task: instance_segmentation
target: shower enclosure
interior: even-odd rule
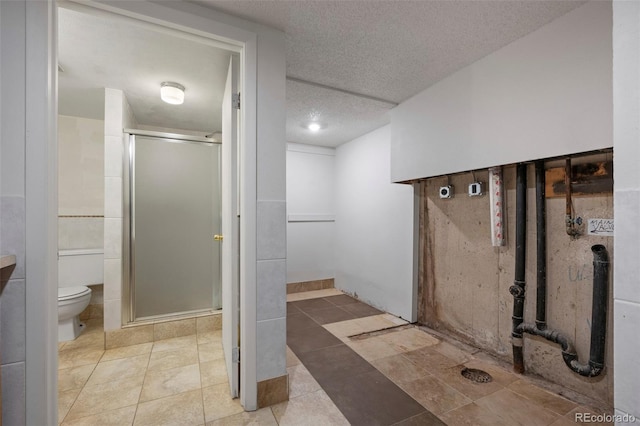
[[[125,236],[129,237],[124,247],[125,271],[125,304],[128,297],[128,312],[124,312],[126,323],[186,314],[193,314],[221,309],[220,243],[213,237],[221,231],[220,145],[205,138],[155,132],[126,130],[129,134],[126,152],[124,201],[125,205]]]

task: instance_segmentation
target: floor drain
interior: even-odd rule
[[[464,368],[461,372],[462,376],[471,381],[478,383],[487,383],[492,381],[492,376],[488,373],[484,371],[477,369],[468,368]]]

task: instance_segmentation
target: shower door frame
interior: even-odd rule
[[[133,129],[124,129],[123,182],[123,247],[122,300],[123,308],[121,312],[123,325],[128,325],[144,323],[151,321],[189,317],[208,312],[219,312],[221,309],[209,308],[165,314],[136,319],[135,270],[135,176],[135,140],[136,136],[161,139],[163,143],[190,143],[210,146],[221,145],[221,142],[202,137],[162,132]],[[221,184],[221,164],[222,160],[221,149],[218,153],[218,206],[222,207]],[[222,286],[222,264],[220,260],[217,273],[220,286]],[[220,234],[222,227],[222,216],[219,228]],[[221,257],[221,247],[218,253]]]

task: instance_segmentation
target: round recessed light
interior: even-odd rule
[[[161,98],[164,102],[175,105],[181,105],[184,101],[184,93],[185,87],[177,83],[171,82],[163,82],[161,85]]]
[[[312,122],[307,125],[308,130],[312,131],[313,132],[318,132],[322,127],[320,123],[314,122]]]

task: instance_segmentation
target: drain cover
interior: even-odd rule
[[[477,369],[468,368],[464,368],[461,372],[462,376],[471,381],[478,383],[487,383],[492,381],[492,376],[488,373],[484,371]]]

